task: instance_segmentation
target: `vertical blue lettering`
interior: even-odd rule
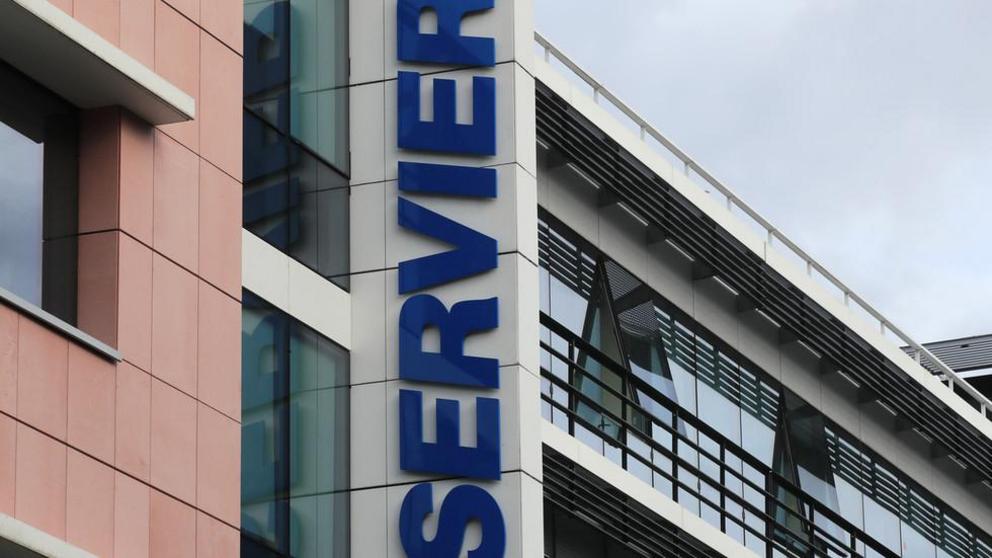
[[[407,162],[399,162],[399,190],[407,192],[485,198],[497,198],[497,170],[490,168],[467,167],[461,166]]]
[[[456,246],[453,250],[399,263],[399,293],[404,294],[470,277],[496,268],[498,264],[498,246],[496,240],[403,198],[398,198],[398,220],[399,226]]]
[[[497,480],[501,477],[499,403],[497,399],[476,397],[477,437],[476,447],[465,447],[460,445],[460,427],[459,402],[455,400],[438,399],[436,405],[436,443],[423,442],[423,395],[420,391],[400,390],[400,468],[405,471],[461,476],[473,478]]]
[[[397,47],[399,61],[489,66],[495,65],[495,41],[491,38],[461,36],[461,21],[467,14],[489,10],[494,7],[494,0],[399,0],[397,6]],[[437,17],[437,34],[424,34],[420,32],[420,19],[425,10],[433,10]]]
[[[420,73],[400,71],[398,75],[398,140],[400,148],[437,152],[492,156],[496,154],[496,117],[495,82],[493,78],[477,76],[473,77],[473,124],[456,123],[455,80],[434,78],[434,121],[427,122],[420,120]]]
[[[430,295],[418,295],[407,300],[401,309],[399,331],[399,378],[408,380],[487,388],[499,388],[498,359],[467,356],[463,352],[466,337],[472,333],[491,330],[498,327],[498,299],[494,298],[483,300],[465,301],[455,304],[449,312],[441,301]],[[440,331],[440,353],[423,352],[422,341],[425,329],[434,326]]]
[[[504,555],[506,544],[506,530],[504,520],[498,505],[491,495],[481,488],[471,485],[457,486],[448,493],[442,502],[436,536],[431,542],[423,539],[423,523],[433,511],[433,490],[431,484],[419,484],[412,488],[405,497],[400,511],[400,535],[403,548],[408,558],[456,558],[460,556],[468,524],[474,520],[480,523],[482,534],[480,545],[467,553],[469,558],[499,558]]]

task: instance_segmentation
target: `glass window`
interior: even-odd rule
[[[902,548],[902,556],[906,558],[936,558],[936,545],[927,538],[908,523],[902,521],[901,526]]]
[[[348,172],[348,0],[290,0],[290,45],[290,127],[292,136],[344,172]]]
[[[76,109],[7,65],[0,62],[0,149],[0,248],[0,288],[72,324],[76,322],[76,270],[78,129]]]
[[[350,229],[349,205],[350,195],[347,179],[251,114],[246,113],[244,131],[245,167],[243,207],[244,227],[264,240],[343,288],[348,289]]]
[[[900,521],[898,517],[875,500],[871,498],[865,498],[864,505],[864,511],[865,529],[867,533],[893,552],[899,553],[901,548]],[[880,556],[877,552],[868,549],[868,556]]]
[[[4,257],[0,262],[0,284],[35,305],[41,306],[43,188],[43,167],[44,143],[35,141],[0,121],[0,164],[5,170],[0,188],[0,206],[4,214],[0,222],[0,240]]]
[[[545,416],[664,494],[674,497],[683,507],[760,553],[783,554],[768,545],[770,537],[790,553],[846,556],[852,548],[860,555],[875,556],[868,537],[906,558],[971,558],[985,553],[980,529],[945,509],[939,499],[916,486],[894,468],[885,465],[856,438],[843,433],[816,409],[760,370],[613,261],[545,214],[539,221],[541,281],[542,342],[555,350],[542,353],[543,403],[570,409],[574,415],[545,408]],[[625,424],[609,420],[622,400],[608,391],[615,390],[628,399],[623,409]],[[551,386],[551,378],[572,383],[573,391]],[[581,350],[588,344],[599,350]]]
[[[349,357],[347,352],[251,293],[245,292],[243,298],[243,342],[242,524],[244,556],[273,556],[301,558],[346,557],[348,552],[349,406]]]
[[[344,289],[349,288],[349,238],[348,55],[348,17],[346,0],[245,0],[244,105],[244,227]]]
[[[785,411],[791,451],[797,469],[799,484],[803,491],[809,494],[834,511],[838,511],[838,500],[832,472],[829,463],[824,417],[816,409],[786,391],[785,404]]]
[[[283,134],[291,137],[332,166],[345,174],[349,174],[349,98],[348,81],[349,73],[348,0],[245,0],[245,107]]]

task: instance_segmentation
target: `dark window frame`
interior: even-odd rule
[[[79,176],[79,109],[7,64],[0,60],[0,82],[5,86],[0,92],[0,122],[33,141],[45,143],[42,176],[42,229],[41,310],[75,327],[77,315],[77,299]],[[9,291],[33,306],[39,306],[14,290]]]

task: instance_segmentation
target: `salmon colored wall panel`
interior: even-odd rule
[[[238,525],[240,514],[240,448],[241,432],[239,423],[200,403],[198,410],[197,430],[197,507],[232,525]]]
[[[72,0],[49,0],[52,4],[69,14],[73,14],[73,4]]]
[[[200,24],[203,29],[219,39],[227,46],[239,54],[243,53],[243,15],[244,5],[243,0],[201,0],[200,7]]]
[[[155,129],[129,113],[124,112],[121,117],[120,164],[120,226],[122,230],[147,245],[153,245],[153,209],[154,147]]]
[[[199,22],[200,2],[212,2],[216,0],[163,0],[170,5],[184,16],[194,22]]]
[[[125,360],[146,371],[151,371],[152,361],[152,309],[153,277],[153,253],[151,249],[126,235],[120,235],[120,253],[119,284],[118,349]]]
[[[121,26],[120,35],[120,47],[128,54],[149,68],[154,68],[155,28],[155,0],[125,0],[120,3],[121,8],[120,15]]]
[[[91,29],[95,31],[112,44],[119,45],[120,31],[121,0],[74,0],[73,12],[76,19]],[[132,0],[123,0],[127,3]]]
[[[152,490],[150,501],[150,535],[149,554],[150,558],[189,558],[195,556],[196,548],[196,514],[193,508],[171,497],[156,490]]]
[[[239,555],[241,367],[242,73],[243,31],[242,0],[50,0],[54,4],[193,97],[197,102],[195,120],[156,128],[118,106],[87,110],[81,114],[79,181],[78,327],[120,351],[123,362],[112,363],[13,309],[0,305],[0,510],[101,557],[168,558],[235,558]]]
[[[242,171],[242,88],[243,65],[241,57],[207,33],[201,33],[201,71],[199,100],[201,156],[210,161],[236,179],[240,179]]]
[[[17,410],[18,418],[56,438],[64,440],[66,435],[67,417],[67,388],[68,342],[63,338],[28,318],[21,317],[19,321],[18,381]]]
[[[117,366],[116,379],[116,412],[115,416],[116,426],[116,435],[115,464],[118,469],[145,481],[149,480],[149,473],[151,434],[151,376],[126,362]]]
[[[77,324],[80,329],[111,346],[117,346],[118,292],[118,248],[119,232],[104,232],[80,236],[78,240],[78,259],[77,280],[78,288],[77,311]]]
[[[199,270],[202,277],[235,298],[240,300],[241,290],[241,259],[242,187],[239,182],[205,161],[201,161],[199,203],[200,234],[199,259]]]
[[[67,485],[66,540],[70,543],[101,557],[112,558],[114,554],[114,508],[115,474],[113,469],[81,453],[70,449],[68,453]]]
[[[198,205],[199,163],[196,155],[160,131],[155,138],[154,177],[154,249],[195,273],[198,266]]]
[[[0,414],[0,513],[13,517],[15,513],[16,459],[16,445],[17,423],[10,417]]]
[[[117,473],[115,488],[115,509],[114,546],[115,556],[122,558],[146,558],[149,554],[149,523],[150,491],[148,486],[121,473]],[[235,554],[230,558],[236,558]]]
[[[157,380],[152,380],[151,442],[151,485],[191,504],[195,503],[196,491],[196,400]]]
[[[17,390],[18,332],[18,314],[13,310],[0,304],[0,411],[16,416]]]
[[[79,173],[79,229],[82,233],[108,230],[117,228],[118,220],[120,153],[120,110],[116,108],[106,108],[94,110],[83,111],[80,118]]]
[[[198,396],[200,400],[236,420],[240,420],[241,338],[240,326],[241,320],[241,308],[238,302],[201,280],[199,301],[198,384]]]
[[[17,426],[16,489],[15,517],[55,537],[65,539],[66,515],[66,503],[67,457],[65,445],[23,424]]]
[[[239,534],[237,530],[203,513],[197,513],[197,558],[233,558],[239,556]]]
[[[69,350],[68,381],[68,438],[69,444],[107,463],[113,463],[115,454],[115,413],[116,365],[75,345],[70,345]]]
[[[196,277],[159,255],[155,255],[153,262],[152,357],[152,375],[191,395],[196,394],[197,326],[197,308],[198,290]]]
[[[156,72],[196,99],[199,113],[200,44],[198,27],[168,4],[160,0],[156,5],[155,30],[155,68]],[[162,126],[159,128],[193,151],[199,152],[199,114],[197,119],[187,122]]]

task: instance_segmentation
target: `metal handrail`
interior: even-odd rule
[[[771,548],[790,553],[727,510],[726,501],[731,501],[757,518],[776,525],[797,542],[807,546],[814,556],[835,556],[842,549],[857,557],[855,541],[859,541],[879,555],[895,558],[895,554],[837,513],[802,491],[800,487],[771,469],[764,463],[739,448],[709,424],[684,411],[641,379],[628,374],[607,356],[548,316],[541,314],[541,324],[567,343],[567,355],[554,348],[547,342],[541,341],[541,350],[569,368],[568,378],[563,378],[542,366],[541,374],[552,387],[565,391],[569,399],[567,404],[555,401],[553,395],[541,394],[544,401],[568,416],[570,423],[569,434],[574,437],[573,426],[578,423],[608,444],[619,446],[626,460],[632,458],[672,483],[674,500],[678,501],[678,491],[684,491],[713,508],[719,504],[721,520],[729,520],[769,544],[768,555],[772,556]],[[720,470],[719,479],[713,477],[674,450],[663,445],[642,429],[631,423],[631,410],[647,419],[653,428],[657,428],[675,438],[677,446],[686,446],[696,455],[716,465]],[[727,475],[734,481],[765,499],[766,504],[798,521],[833,552],[817,551],[812,540],[806,540],[783,520],[770,516],[766,510],[758,509],[741,494],[726,490]],[[591,356],[596,363],[632,384],[617,390],[576,362],[579,354]],[[674,474],[668,472],[627,445],[626,438],[633,431],[640,441],[672,462]],[[583,392],[576,385],[577,376],[619,401],[622,411],[618,414]],[[622,433],[615,438],[602,430],[603,425],[591,424],[577,412],[581,403],[610,420]],[[643,408],[627,395],[633,391],[644,393],[655,403],[665,408],[672,416],[666,421]],[[720,494],[720,504],[677,477],[681,468]],[[678,431],[677,424],[686,424],[719,447],[719,456]],[[742,472],[728,467],[727,453],[766,478],[766,486],[759,486]],[[808,509],[813,515],[808,517],[791,508],[769,489],[770,485],[782,489],[803,502],[799,509]],[[815,521],[818,514],[850,536],[849,548]]]
[[[896,326],[860,296],[779,230],[754,209],[741,199],[729,188],[707,171],[673,142],[656,129],[601,83],[585,71],[539,33],[535,32],[534,41],[543,49],[545,62],[550,62],[552,58],[570,71],[592,89],[592,98],[598,106],[601,99],[606,99],[639,129],[641,142],[650,147],[646,139],[650,136],[683,164],[683,171],[688,177],[692,171],[724,197],[727,210],[731,213],[736,207],[765,230],[768,247],[784,246],[804,263],[807,276],[812,277],[814,271],[818,273],[843,295],[843,304],[850,309],[852,302],[877,321],[880,334],[884,337],[887,332],[892,333],[906,346],[910,348],[909,355],[922,367],[924,360],[939,371],[938,378],[956,395],[961,396],[960,391],[968,394],[974,401],[972,405],[988,420],[992,420],[992,401],[963,379],[925,347]]]

